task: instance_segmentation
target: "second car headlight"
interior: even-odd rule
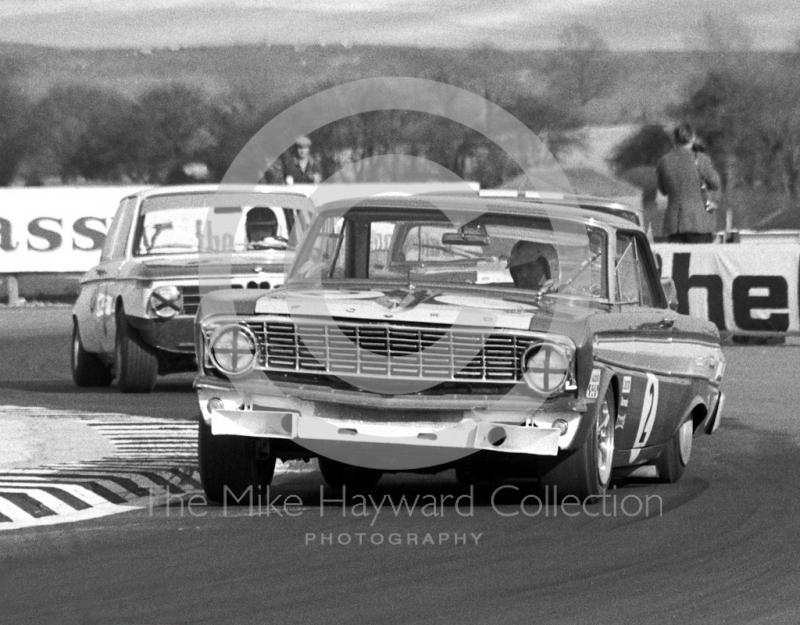
[[[150,314],[158,318],[165,319],[169,319],[175,317],[183,311],[183,299],[181,290],[178,287],[170,285],[171,286],[161,286],[154,289],[150,295],[148,302],[148,310]]]
[[[555,343],[541,342],[530,346],[523,355],[521,364],[523,378],[530,388],[541,394],[550,395],[564,389],[569,377],[572,355],[565,347]]]
[[[218,327],[209,339],[209,354],[214,365],[224,373],[228,375],[243,375],[254,369],[258,352],[256,336],[247,328],[237,324],[231,324]]]

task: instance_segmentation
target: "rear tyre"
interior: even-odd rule
[[[71,349],[71,370],[74,383],[80,387],[108,387],[114,379],[111,369],[102,362],[97,355],[86,351],[82,344],[77,320],[74,320]]]
[[[658,473],[658,481],[665,483],[673,483],[679,480],[683,475],[690,459],[693,440],[693,422],[691,418],[683,423],[674,434],[661,454],[657,459],[655,463]]]
[[[214,435],[210,427],[201,417],[198,432],[198,456],[201,481],[206,496],[210,501],[227,505],[250,505],[258,503],[259,497],[266,498],[266,487],[270,485],[274,474],[276,458],[268,452],[268,446],[260,445],[259,438],[225,435]]]
[[[117,315],[116,323],[117,329],[116,333],[115,368],[117,382],[121,391],[125,393],[148,393],[152,391],[155,385],[158,371],[158,359],[153,349],[146,345],[127,321],[124,312],[120,309]]]
[[[582,502],[604,496],[611,480],[614,450],[614,437],[616,417],[616,406],[613,390],[609,387],[600,405],[587,437],[579,449],[570,452],[542,475],[539,484],[540,488],[545,494],[550,491],[549,501],[562,501],[567,495],[576,497]]]
[[[324,457],[319,457],[318,460],[320,471],[326,483],[333,488],[339,488],[343,486],[355,489],[370,489],[377,485],[382,476],[382,471],[375,469],[360,467],[343,463]]]

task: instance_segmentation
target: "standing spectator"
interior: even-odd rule
[[[321,180],[321,174],[319,166],[315,159],[312,158],[310,153],[311,143],[310,138],[303,136],[297,139],[292,149],[292,153],[289,158],[285,160],[283,167],[284,182],[289,185],[294,184],[319,184]]]
[[[659,191],[668,197],[668,204],[664,219],[664,234],[669,242],[694,243],[705,243],[713,241],[716,222],[713,204],[707,208],[701,187],[705,187],[707,191],[717,191],[720,187],[720,180],[709,157],[704,152],[696,152],[692,149],[696,139],[693,128],[688,124],[683,124],[674,129],[674,148],[659,159],[656,166]]]

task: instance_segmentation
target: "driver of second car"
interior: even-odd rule
[[[278,244],[284,244],[286,241],[278,236],[278,221],[273,211],[267,207],[255,207],[250,209],[246,216],[245,226],[247,239],[247,244],[249,249],[260,249],[274,247]]]
[[[551,277],[551,271],[550,264],[545,256],[541,244],[531,241],[521,240],[513,245],[507,264],[510,273],[516,287],[531,290],[540,290]]]

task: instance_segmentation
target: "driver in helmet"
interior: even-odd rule
[[[278,246],[282,248],[286,248],[286,240],[278,236],[278,222],[274,212],[269,207],[255,207],[250,209],[246,216],[245,225],[248,249],[257,249],[274,248]]]
[[[531,241],[522,240],[513,245],[507,264],[510,273],[516,287],[531,290],[540,290],[551,277],[551,269],[550,264],[545,255],[542,244]]]

